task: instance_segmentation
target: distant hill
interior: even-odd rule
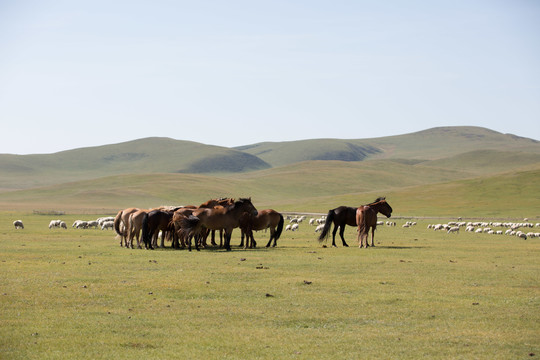
[[[255,156],[237,150],[187,141],[153,137],[126,142],[117,144],[75,149],[51,154],[27,155],[0,155],[0,189],[30,188],[40,186],[122,174],[165,173],[203,173],[252,171],[271,167],[267,163]]]
[[[303,187],[311,193],[326,196],[335,187],[346,193],[368,192],[372,190],[419,185],[498,174],[510,171],[540,168],[540,142],[479,127],[441,127],[404,135],[367,139],[318,139],[276,143],[268,142],[229,148],[161,137],[146,138],[117,144],[83,148],[49,154],[27,155],[0,154],[0,194],[19,189],[36,189],[37,193],[48,187],[65,188],[70,183],[79,185],[83,182],[99,187],[100,179],[124,179],[134,191],[144,192],[130,175],[148,175],[154,182],[168,174],[195,174],[206,175],[200,178],[208,187],[210,182],[219,181],[213,188],[228,188],[222,181],[233,183],[238,180],[257,179],[254,187],[263,186],[268,197],[296,196]],[[239,189],[247,189],[247,183],[240,183]],[[287,186],[301,183],[310,185]],[[92,189],[95,194],[102,189]]]
[[[380,138],[339,140],[335,139],[319,139],[284,142],[266,142],[243,146],[236,149],[255,155],[273,166],[280,166],[307,160],[325,160],[358,161],[369,159],[410,159],[433,160],[478,150],[521,151],[540,154],[540,141],[519,137],[509,134],[504,134],[480,127],[438,127],[414,133]]]

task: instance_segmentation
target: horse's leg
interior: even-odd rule
[[[275,236],[275,231],[272,230],[272,227],[271,229],[271,235],[269,240],[266,246],[266,247],[270,247],[270,246],[272,242],[273,237],[274,239],[274,245],[273,245],[275,248],[276,244],[275,238],[274,234]]]
[[[270,227],[270,232],[271,234],[269,244],[273,237],[274,240],[273,247],[275,247],[277,246],[277,242],[276,229],[275,227]]]
[[[375,229],[373,226],[371,234],[371,245],[372,247],[376,246],[374,244],[374,235]]]
[[[138,249],[142,249],[140,241],[141,241],[140,236],[140,232],[136,232],[137,247]]]
[[[335,241],[335,237],[339,226],[334,223],[334,228],[332,234],[333,239],[332,243],[332,247],[337,247]]]
[[[242,230],[241,228],[241,242],[239,246],[244,249],[246,249],[249,247],[250,243],[249,230]]]
[[[197,251],[200,251],[199,244],[200,241],[202,241],[201,235],[202,236],[204,237],[206,235],[200,234],[199,234],[195,236],[195,247]],[[207,232],[206,236],[208,234]]]
[[[253,232],[252,230],[250,231],[251,235],[251,248],[256,248],[257,244],[254,238]]]
[[[224,246],[226,250],[227,251],[231,251],[230,243],[232,235],[232,229],[230,230],[225,229],[224,242]]]
[[[162,231],[161,242],[161,246],[159,247],[164,248],[165,248],[165,233],[166,233],[163,229]]]
[[[211,245],[213,246],[217,246],[217,245],[215,241],[215,230],[212,230],[211,237]]]
[[[345,224],[340,227],[340,231],[339,234],[342,240],[342,243],[344,247],[348,247],[348,245],[345,241],[344,237],[344,233],[346,225]]]

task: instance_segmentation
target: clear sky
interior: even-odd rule
[[[0,153],[49,153],[81,147],[116,143],[151,136],[163,136],[229,147],[263,142],[323,138],[367,138],[403,134],[438,126],[473,125],[540,140],[540,0],[375,1],[349,0],[252,0],[142,1],[0,0]]]

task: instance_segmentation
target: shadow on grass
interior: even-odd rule
[[[378,245],[380,246],[375,246],[375,248],[392,249],[421,249],[426,248],[428,247],[422,246],[384,246]]]

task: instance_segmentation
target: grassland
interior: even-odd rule
[[[285,232],[275,248],[247,250],[235,248],[230,252],[209,249],[192,253],[182,250],[131,250],[120,248],[111,231],[91,230],[47,230],[50,216],[2,212],[0,216],[0,307],[0,359],[116,359],[133,358],[164,359],[179,358],[202,359],[369,359],[392,358],[406,359],[431,358],[517,359],[540,355],[540,262],[540,243],[538,239],[524,241],[513,237],[463,233],[456,235],[427,230],[425,221],[411,229],[383,227],[376,232],[377,247],[369,249],[320,247],[310,226],[302,223],[299,233]],[[10,222],[23,217],[25,230],[14,230]],[[354,228],[347,228],[346,236],[352,246],[355,233]],[[69,224],[80,215],[67,215],[62,217]],[[256,237],[262,244],[268,235],[258,233]],[[239,243],[237,232],[232,243]]]
[[[406,136],[357,141],[308,141],[300,143],[265,144],[240,151],[166,139],[144,139],[127,143],[40,156],[0,156],[0,320],[0,359],[99,359],[143,357],[153,359],[305,359],[456,358],[493,359],[526,358],[540,355],[540,241],[503,236],[436,233],[426,229],[427,218],[491,218],[540,222],[540,167],[538,142],[475,128],[442,128]],[[214,248],[196,252],[165,250],[147,251],[122,249],[110,230],[47,230],[49,220],[60,217],[70,225],[77,218],[87,219],[116,213],[120,209],[134,206],[146,208],[162,205],[199,204],[211,198],[251,196],[258,209],[273,208],[281,212],[323,213],[340,205],[358,206],[369,202],[385,194],[398,220],[398,228],[380,227],[375,236],[379,246],[365,251],[357,248],[322,248],[310,226],[303,225],[297,233],[285,232],[276,249],[233,250],[229,253]],[[404,217],[425,218],[413,229],[400,228]],[[225,167],[211,174],[182,173],[186,170],[199,172],[218,163]],[[327,160],[330,156],[366,158],[362,161]],[[26,229],[14,230],[12,221],[21,218]],[[353,245],[356,231],[348,227],[346,236]],[[257,238],[262,244],[269,234],[259,233]],[[171,162],[170,152],[180,158]],[[179,159],[191,151],[195,156]],[[221,170],[237,165],[233,172]],[[266,150],[256,156],[249,152]],[[305,161],[319,157],[326,160]],[[238,243],[238,232],[232,242]]]

